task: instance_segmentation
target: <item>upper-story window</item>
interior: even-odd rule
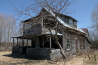
[[[65,23],[69,25],[69,19],[70,18],[66,17],[59,16],[60,20],[61,18]]]
[[[61,19],[67,24],[71,26],[72,27],[77,28],[77,21],[74,20],[68,17],[63,17],[59,16],[60,18]]]
[[[77,28],[77,22],[75,20],[74,23],[73,27],[76,28]]]
[[[31,23],[25,23],[25,30],[31,28]]]
[[[71,19],[69,21],[70,24],[68,24],[72,27],[77,28],[77,21],[75,21]]]
[[[69,25],[70,23],[69,22],[69,18],[65,18],[65,23]]]
[[[68,21],[70,22],[70,26],[73,27],[73,20],[71,19]]]

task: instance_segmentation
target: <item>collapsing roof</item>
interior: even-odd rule
[[[62,19],[59,18],[57,15],[57,19],[61,24],[64,25],[65,27],[68,27],[68,28],[73,29],[82,33],[81,33],[86,34],[82,29],[79,28],[78,26],[77,28],[74,28],[65,23]],[[55,17],[55,14],[51,10],[49,10],[47,8],[43,8],[48,11],[51,15]],[[72,19],[75,19],[71,17]],[[70,17],[70,16],[69,16]]]
[[[61,18],[57,16],[57,20],[63,25],[66,27],[74,30],[82,33],[82,34],[86,34],[84,31],[77,26],[77,28],[74,28],[65,23]],[[43,9],[44,9],[48,12],[54,17],[55,17],[55,15],[52,11],[47,9],[47,8],[44,7]],[[66,16],[76,21],[77,21],[77,20],[71,17],[71,16],[63,15]],[[32,18],[29,19],[22,22],[25,22],[31,19]],[[64,14],[60,14],[58,15],[62,15]],[[32,17],[35,18],[37,17]]]
[[[74,28],[64,22],[61,18],[57,16],[57,19],[60,23],[71,31],[75,32],[76,33],[77,32],[84,35],[87,35],[87,31],[86,33],[85,31],[81,29],[77,26],[77,28]],[[51,30],[51,32],[49,31],[45,32],[42,34],[40,35],[46,35],[46,34],[50,35],[52,31],[52,35],[55,35],[55,30]],[[53,11],[46,9],[48,8],[42,8],[44,9],[48,12],[55,18],[56,17],[54,13],[55,12],[51,12]],[[78,21],[70,16],[65,15],[61,14],[59,14],[67,17],[68,17],[74,20],[74,21]],[[25,36],[20,36],[17,38],[24,38],[22,37],[26,38],[26,36],[24,37]],[[29,20],[31,20],[31,18],[29,19],[22,22],[25,22]],[[57,35],[61,35],[62,37],[62,34],[58,33],[57,34]],[[27,36],[28,38],[32,38],[33,37]],[[12,38],[16,38],[18,37],[14,37]],[[37,17],[32,17],[34,18],[38,17],[36,16]],[[86,39],[88,40],[87,36]],[[57,12],[57,14],[58,14],[58,13]],[[87,30],[87,29],[86,28],[86,30]]]

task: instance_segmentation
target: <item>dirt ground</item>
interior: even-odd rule
[[[13,56],[11,55],[11,51],[7,51],[5,52],[0,52],[0,65],[64,65],[64,62],[60,61],[56,61],[42,60],[37,60],[27,59],[23,57],[19,57]],[[66,65],[98,65],[98,51],[93,54],[90,54],[88,57],[88,55],[74,56],[75,57],[68,59],[71,61],[68,61],[67,60]],[[94,56],[95,53],[96,56]]]

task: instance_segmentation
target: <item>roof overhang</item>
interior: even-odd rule
[[[57,20],[64,26],[71,29],[75,30],[81,33],[86,35],[86,33],[81,29],[77,26],[77,28],[74,28],[65,23],[64,21],[57,16]],[[48,8],[43,8],[45,9],[53,16],[55,17],[55,15],[52,11],[47,9]],[[71,16],[71,18],[72,18],[72,17]]]
[[[37,36],[41,36],[46,35],[54,36],[56,34],[45,33],[43,34],[39,34],[33,35],[29,35],[17,36],[15,36],[10,38],[14,38],[25,39],[31,39]],[[57,32],[57,36],[62,36],[62,34],[58,33]]]

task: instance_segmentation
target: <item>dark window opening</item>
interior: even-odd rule
[[[52,48],[59,49],[59,47],[55,41],[55,40],[52,39]],[[58,40],[61,46],[62,46],[62,38],[58,38],[60,39]]]
[[[50,36],[40,36],[36,38],[40,38],[35,40],[33,38],[32,41],[31,48],[50,48],[59,49],[59,47],[53,38],[52,36],[50,39]],[[61,46],[62,46],[62,37],[58,37],[59,39],[58,40]],[[50,44],[50,40],[51,38],[51,42]]]
[[[70,26],[73,27],[73,20],[72,19],[68,20],[70,21]]]
[[[31,28],[32,24],[30,22],[26,22],[25,25],[25,30]]]
[[[56,22],[56,21],[47,20],[47,19],[43,21],[43,26],[48,27],[54,27]]]
[[[59,16],[59,18],[63,20],[66,24],[70,25],[69,18],[67,17],[63,17]]]
[[[77,28],[77,22],[75,20],[74,23],[73,27],[76,28]]]

